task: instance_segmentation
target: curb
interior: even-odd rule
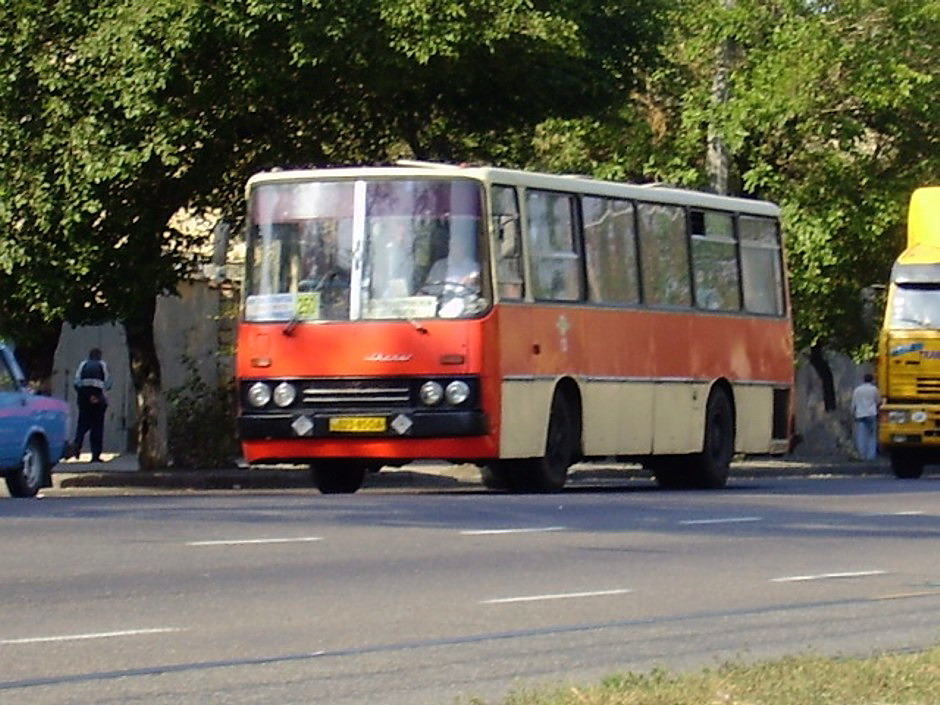
[[[61,466],[53,475],[53,488],[63,490],[97,488],[154,488],[183,490],[308,489],[313,487],[309,472],[305,467],[238,467],[226,469],[172,470],[149,472],[129,469],[112,471],[93,469],[78,471]],[[864,476],[892,476],[889,464],[882,460],[869,462],[823,459],[793,459],[761,458],[735,462],[731,465],[731,478],[779,477]],[[479,469],[473,465],[430,465],[417,464],[388,469],[366,476],[363,488],[481,486]],[[602,481],[623,481],[650,478],[650,473],[636,465],[583,464],[572,466],[568,480],[573,484]]]

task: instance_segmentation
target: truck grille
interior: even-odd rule
[[[916,381],[917,395],[922,395],[935,396],[940,395],[940,377],[918,377]]]

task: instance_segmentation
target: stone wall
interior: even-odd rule
[[[796,432],[802,439],[794,450],[794,456],[815,456],[848,458],[855,457],[853,438],[853,422],[851,410],[851,399],[853,388],[861,382],[865,373],[875,373],[873,364],[857,364],[847,356],[827,353],[826,358],[832,370],[836,394],[836,409],[827,412],[824,407],[821,381],[805,354],[798,357],[796,373]]]

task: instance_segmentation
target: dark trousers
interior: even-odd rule
[[[104,420],[107,407],[107,403],[93,403],[83,400],[79,400],[79,410],[73,449],[76,454],[80,453],[86,433],[90,433],[90,445],[93,458],[98,458],[102,452]]]

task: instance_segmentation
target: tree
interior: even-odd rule
[[[593,125],[585,120],[545,123],[546,135],[532,162],[569,171],[575,164],[598,175],[612,174],[702,188],[709,186],[706,158],[711,129],[716,131],[731,158],[731,182],[738,184],[737,192],[780,202],[784,215],[798,346],[825,346],[864,357],[872,354],[873,330],[863,314],[863,288],[886,281],[891,263],[903,245],[903,227],[909,194],[916,186],[940,182],[940,68],[940,5],[919,0],[851,0],[837,3],[808,0],[688,0],[675,3],[661,52],[664,60],[611,119]],[[727,92],[722,101],[713,100],[716,52],[729,46]]]
[[[458,159],[497,152],[503,135],[525,130],[550,115],[572,116],[603,110],[632,85],[632,67],[656,26],[655,6],[594,0],[556,0],[535,6],[528,0],[254,0],[203,4],[194,0],[63,0],[52,4],[35,0],[9,0],[0,11],[0,157],[0,291],[11,294],[34,320],[83,324],[117,320],[125,327],[139,412],[138,451],[142,468],[159,467],[166,459],[165,414],[152,326],[156,295],[170,293],[195,264],[196,240],[170,225],[173,214],[186,207],[197,213],[212,206],[236,210],[245,178],[264,167],[386,160],[399,154]]]

